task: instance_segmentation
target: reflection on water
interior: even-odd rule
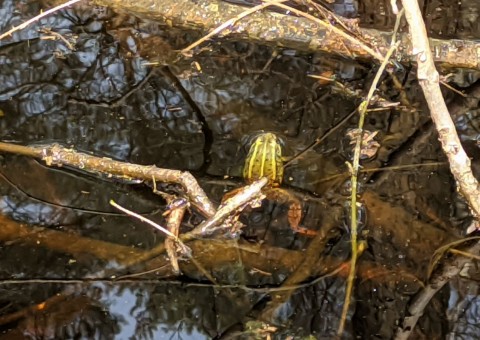
[[[241,175],[250,141],[262,130],[279,135],[287,161],[282,186],[301,201],[302,227],[318,231],[316,238],[306,237],[290,229],[288,204],[282,200],[266,199],[261,207],[247,210],[239,219],[244,225],[240,239],[196,239],[189,242],[195,261],[180,258],[181,276],[175,275],[163,247],[164,236],[141,222],[119,213],[109,205],[110,199],[164,226],[166,198],[153,194],[148,181],[126,181],[76,169],[51,169],[35,159],[12,155],[0,155],[0,278],[0,329],[5,338],[146,338],[156,339],[251,338],[258,335],[331,337],[335,334],[344,297],[344,285],[350,257],[349,204],[350,187],[348,166],[353,154],[348,134],[359,122],[354,112],[375,74],[365,63],[322,55],[302,55],[263,46],[224,41],[167,67],[152,67],[148,61],[171,60],[173,53],[195,38],[172,28],[166,30],[139,19],[80,5],[47,18],[0,44],[0,139],[26,145],[57,143],[99,156],[135,163],[192,172],[213,201],[219,203],[224,193],[244,183]],[[418,96],[420,92],[413,73],[398,67],[383,80],[377,95],[390,104],[369,113],[365,123],[375,149],[362,160],[360,191],[362,230],[360,236],[369,245],[359,260],[355,296],[345,337],[392,338],[412,296],[423,287],[431,255],[438,247],[459,238],[471,216],[455,190],[433,128]],[[420,328],[425,337],[443,337],[448,327],[453,330],[469,316],[461,315],[447,327],[436,327],[448,306],[450,311],[470,298],[459,283],[451,289],[460,297],[448,305],[448,291],[436,296],[439,310],[428,310]],[[39,11],[38,4],[2,2],[1,28]],[[478,166],[475,110],[458,119],[461,134]],[[369,24],[368,8],[376,8],[386,28],[390,25],[389,4],[382,10],[363,2],[360,8],[361,21]],[[200,213],[189,207],[180,229],[184,234],[204,220]],[[470,11],[461,3],[462,24],[476,32]],[[158,184],[161,192],[176,195],[182,192],[175,184]],[[72,51],[62,39],[39,39],[57,32],[76,45]],[[258,320],[277,328],[248,329]],[[354,11],[353,2],[336,3],[338,9]],[[336,76],[321,81],[311,75]],[[431,17],[433,30],[440,19]],[[397,88],[395,78],[403,85],[402,92]],[[50,27],[40,34],[38,27]]]

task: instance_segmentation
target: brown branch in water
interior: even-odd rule
[[[46,146],[23,146],[7,143],[0,142],[0,151],[13,153],[42,159],[49,166],[71,166],[85,171],[123,178],[130,179],[155,180],[164,182],[175,183],[181,185],[185,191],[191,203],[206,217],[214,216],[216,211],[213,205],[194,177],[188,172],[184,171],[159,168],[155,166],[145,166],[113,160],[109,158],[102,158],[75,151],[75,150],[62,147],[57,144]]]
[[[35,313],[44,312],[52,306],[56,306],[60,303],[64,303],[68,296],[63,294],[58,294],[60,295],[55,295],[44,301],[38,304],[34,304],[16,312],[9,314],[0,316],[0,325],[5,325],[30,316],[35,315]],[[78,306],[84,307],[84,304]]]
[[[34,228],[17,222],[0,214],[0,242],[21,242],[30,246],[36,247],[41,246],[57,252],[67,253],[79,258],[86,254],[92,255],[99,259],[106,261],[115,261],[122,263],[133,257],[137,257],[144,253],[143,250],[102,241],[63,232],[41,227]]]
[[[438,271],[429,281],[429,282],[421,292],[415,296],[408,309],[408,314],[404,319],[402,323],[399,327],[395,336],[394,340],[407,340],[411,334],[420,318],[424,313],[426,307],[437,292],[446,284],[460,273],[464,269],[466,265],[473,262],[472,257],[456,256],[442,267],[444,268]],[[480,252],[480,242],[477,241],[475,244],[464,251],[477,256]]]
[[[315,270],[317,262],[321,261],[326,245],[333,235],[332,234],[338,224],[341,217],[341,211],[338,209],[331,208],[322,225],[319,229],[318,233],[309,245],[307,250],[304,252],[302,260],[289,277],[282,283],[282,287],[286,287],[293,286],[305,281],[316,274]],[[284,303],[287,303],[294,292],[293,288],[272,296],[272,300],[261,313],[259,319],[269,322],[271,322],[276,319]]]
[[[457,135],[455,126],[445,103],[439,84],[439,75],[435,67],[425,27],[420,9],[417,0],[402,0],[410,30],[412,38],[412,54],[416,56],[417,62],[417,76],[425,96],[430,112],[431,117],[439,134],[439,138],[443,149],[449,161],[451,171],[456,181],[460,191],[467,201],[475,217],[480,219],[480,185],[472,173],[470,160],[464,150]]]
[[[342,263],[342,259],[328,259],[321,256],[322,250],[329,237],[327,232],[337,225],[330,216],[323,226],[321,234],[312,241],[307,251],[295,251],[264,245],[255,245],[228,240],[219,241],[208,239],[195,240],[189,244],[193,249],[196,259],[207,267],[207,271],[232,262],[238,255],[237,248],[241,251],[244,264],[249,268],[257,267],[264,271],[270,271],[272,262],[283,271],[296,271],[284,282],[283,286],[291,286],[317,274],[322,275],[333,270]],[[86,254],[92,255],[104,261],[115,260],[120,264],[124,264],[149,252],[130,246],[125,246],[79,236],[69,233],[38,227],[27,226],[0,215],[0,242],[21,242],[29,246],[37,247],[41,246],[59,252],[81,257]],[[158,257],[152,261],[145,264],[148,270],[168,264],[164,257]],[[388,233],[393,234],[400,229],[399,225],[380,220],[379,228],[383,228],[384,223],[388,224],[389,228]],[[97,278],[102,279],[109,278],[116,273],[111,273],[103,276],[93,275],[84,282]],[[185,274],[195,276],[198,272],[198,268],[193,267]],[[393,215],[400,224],[408,225],[403,218]],[[387,212],[390,208],[384,202],[380,209]],[[427,234],[428,238],[441,239],[438,235]],[[419,228],[428,229],[428,224],[420,223]],[[405,240],[400,237],[399,246],[406,244]],[[407,272],[413,270],[405,268]],[[389,215],[385,213],[380,217]]]
[[[385,201],[381,196],[370,190],[366,190],[361,197],[362,202],[365,206],[369,216],[374,216],[373,226],[369,232],[369,236],[378,241],[388,239],[394,247],[401,249],[405,249],[406,258],[428,259],[437,248],[454,241],[459,240],[456,236],[448,233],[428,223],[422,221],[402,207],[393,205]],[[424,280],[427,279],[426,275],[428,268],[428,263],[420,263],[414,260],[410,269],[415,275],[420,277]],[[393,238],[387,235],[395,235]],[[408,244],[408,248],[404,247]]]

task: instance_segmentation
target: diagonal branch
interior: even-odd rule
[[[332,32],[337,28],[327,23],[306,13],[301,13],[295,9],[296,16],[262,10],[250,13],[250,8],[217,0],[93,0],[92,3],[102,6],[107,6],[115,10],[129,13],[144,19],[153,20],[157,23],[171,27],[194,30],[207,34],[231,19],[237,17],[243,13],[249,13],[246,17],[221,32],[220,36],[231,35],[233,39],[240,39],[302,51],[315,52],[323,52],[343,56],[347,58],[357,58],[367,60],[383,60],[383,55],[388,51],[391,33],[372,29],[358,28],[354,37],[348,40],[344,37],[340,37],[337,32]],[[472,40],[452,40],[430,39],[430,46],[434,52],[434,61],[440,63],[446,67],[457,67],[480,68],[480,43]],[[396,51],[395,60],[409,62],[416,59],[407,53],[407,47]],[[399,34],[400,46],[410,46],[411,42],[406,34]],[[276,4],[270,0],[262,4],[268,6]],[[281,4],[276,6],[292,12]],[[364,49],[366,45],[370,46],[370,52]]]
[[[459,190],[467,200],[472,211],[476,218],[480,218],[480,185],[472,173],[470,160],[464,150],[461,144],[454,125],[449,113],[439,86],[439,75],[435,67],[425,27],[417,0],[402,0],[406,15],[407,21],[410,27],[410,33],[412,41],[412,54],[416,56],[418,68],[417,72],[417,76],[425,96],[430,112],[432,119],[439,134],[439,139],[442,145],[443,150],[448,158],[451,171],[457,183]]]
[[[46,146],[24,146],[0,142],[0,151],[3,152],[13,153],[42,159],[49,166],[70,166],[94,173],[99,173],[120,178],[133,178],[147,180],[155,179],[159,181],[175,183],[181,185],[193,205],[198,209],[200,213],[206,217],[214,216],[216,212],[214,206],[196,180],[193,175],[186,171],[175,170],[158,168],[154,166],[145,166],[113,160],[109,158],[96,157],[85,153],[77,152],[71,149],[65,148],[57,144]]]
[[[379,36],[371,38],[365,29],[360,32],[365,32],[365,41],[375,48],[369,47],[357,38],[350,36],[336,27],[310,15],[293,9],[289,5],[286,9],[279,1],[266,1],[262,4],[252,8],[231,4],[224,1],[210,0],[93,0],[94,4],[105,6],[147,19],[154,20],[158,23],[180,28],[197,30],[206,33],[221,28],[222,35],[231,34],[240,39],[301,50],[320,51],[342,55],[349,58],[353,56],[357,58],[383,60],[383,53],[388,50],[387,40]],[[302,17],[267,11],[257,11],[269,6],[281,7],[289,11],[293,11]],[[246,14],[249,15],[238,22],[236,19]],[[235,23],[230,24],[232,19]]]

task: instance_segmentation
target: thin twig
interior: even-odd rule
[[[428,163],[413,164],[409,164],[393,166],[389,166],[378,168],[377,167],[373,168],[367,168],[359,169],[359,173],[366,173],[377,172],[392,171],[410,169],[414,169],[423,167],[438,166],[443,166],[449,164],[446,162],[426,162]],[[325,177],[312,182],[312,184],[325,183],[333,180],[339,178],[347,177],[347,172],[341,173]]]
[[[181,242],[176,235],[175,235],[166,229],[154,222],[138,214],[123,207],[119,205],[114,201],[110,199],[109,203],[114,207],[128,215],[129,215],[136,218],[141,221],[150,225],[159,230],[165,234],[179,242]]]
[[[295,0],[296,3],[300,5],[305,5],[305,3],[317,10],[317,12],[326,20],[330,19],[329,18],[329,17],[334,18],[336,22],[340,24],[342,26],[344,30],[353,34],[353,33],[350,29],[344,22],[345,19],[339,16],[338,16],[333,12],[328,9],[323,7],[322,4],[317,3],[311,0],[307,0],[304,2],[300,0]]]
[[[156,223],[145,217],[127,209],[121,206],[112,200],[110,200],[110,204],[114,207],[128,215],[133,217],[147,224],[148,224],[167,235],[175,241],[179,245],[181,249],[181,253],[188,256],[191,252],[189,248],[179,239],[179,237],[172,233],[168,230]]]
[[[318,145],[322,143],[325,139],[336,131],[348,121],[357,111],[357,109],[356,109],[350,113],[346,116],[338,123],[330,129],[325,132],[322,136],[318,138],[311,144],[297,154],[289,160],[288,161],[284,163],[284,167],[288,166],[296,160],[300,158],[305,155],[305,153],[314,148]]]
[[[333,25],[302,11],[281,3],[268,0],[265,1],[276,7],[282,8],[290,12],[295,14],[306,18],[331,31],[352,43],[359,46],[369,54],[379,61],[383,61],[384,57],[380,54],[369,47],[357,39],[358,38],[353,37],[334,26]]]
[[[367,110],[381,76],[388,63],[391,56],[400,43],[395,42],[396,32],[392,36],[391,46],[386,55],[374,79],[370,88],[366,99],[360,105],[358,109],[360,115],[358,125],[358,132],[356,137],[354,155],[352,167],[351,182],[350,218],[351,248],[351,262],[350,271],[347,279],[347,283],[342,313],[337,332],[337,335],[341,336],[344,330],[353,291],[353,286],[356,273],[356,264],[359,253],[357,214],[357,203],[358,175],[359,171],[363,132],[363,127]],[[397,16],[397,21],[401,19],[401,14]]]
[[[186,54],[186,53],[207,40],[218,34],[229,27],[229,26],[233,25],[238,21],[245,17],[263,9],[276,4],[287,1],[288,0],[276,0],[271,2],[266,2],[260,5],[255,6],[226,21],[222,24],[209,33],[203,37],[180,51],[181,54]]]
[[[74,4],[81,1],[82,0],[72,0],[65,3],[50,9],[21,24],[0,35],[0,40],[1,40],[15,32],[19,30],[21,30],[25,28],[31,24],[55,12]]]
[[[73,44],[61,34],[50,29],[44,28],[46,29],[40,29],[40,32],[45,33],[46,35],[39,38],[42,40],[61,39],[59,40],[63,41],[66,45],[71,51],[75,51],[75,47],[74,44]]]
[[[440,85],[441,84],[452,91],[465,98],[469,97],[464,93],[456,89],[449,84],[443,81],[440,81]]]
[[[459,250],[455,249],[450,249],[449,252],[453,254],[459,255],[474,260],[480,261],[480,256],[472,253]]]

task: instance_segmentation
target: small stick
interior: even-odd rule
[[[158,168],[154,166],[145,166],[113,160],[109,158],[102,158],[79,152],[72,149],[65,148],[57,144],[42,146],[23,146],[4,142],[0,142],[0,151],[23,155],[42,159],[49,166],[71,166],[88,172],[104,174],[110,177],[115,176],[121,178],[150,180],[154,178],[159,181],[180,184],[183,188],[191,203],[207,218],[215,215],[216,210],[211,202],[192,174],[186,171],[175,170]]]
[[[42,29],[39,31],[46,34],[46,36],[43,36],[39,38],[42,40],[52,40],[59,39],[65,43],[68,48],[72,51],[75,51],[75,47],[74,44],[70,43],[70,41],[60,34],[60,33],[52,31],[51,29]]]
[[[345,291],[345,298],[343,306],[342,313],[337,332],[338,337],[342,335],[344,330],[352,296],[356,272],[356,265],[359,254],[358,232],[357,217],[357,185],[360,162],[364,122],[369,103],[376,89],[381,76],[388,63],[391,56],[399,45],[399,42],[395,42],[395,37],[396,33],[395,31],[391,42],[391,46],[386,55],[371,85],[366,99],[360,105],[358,109],[360,115],[358,125],[358,133],[356,138],[351,177],[351,191],[350,210],[351,250],[351,260],[350,271],[347,280],[347,285]],[[397,21],[399,21],[403,13],[397,15]]]
[[[173,239],[180,245],[182,249],[182,253],[189,253],[189,248],[175,235],[168,230],[156,223],[148,219],[143,216],[138,214],[123,207],[119,205],[115,202],[112,200],[110,200],[110,204],[119,210],[125,213],[126,214],[136,218],[141,221],[150,225],[159,230]]]
[[[69,6],[81,1],[82,0],[72,0],[63,4],[50,9],[21,24],[0,35],[0,40],[1,40],[8,36],[12,35],[12,33],[25,28],[36,21],[53,13]]]
[[[170,262],[175,274],[180,274],[180,270],[178,262],[176,242],[176,239],[178,239],[179,232],[179,228],[184,216],[187,206],[185,205],[179,207],[173,208],[168,215],[166,225],[168,230],[172,232],[176,237],[176,238],[169,237],[164,240],[165,246]],[[173,203],[171,199],[169,203]]]
[[[228,26],[233,25],[239,20],[245,17],[263,9],[270,6],[283,2],[288,0],[276,0],[271,2],[266,2],[260,5],[255,6],[251,8],[228,20],[200,39],[185,48],[180,51],[181,54],[186,54],[186,53],[207,40],[218,34],[222,31],[226,29]]]
[[[172,233],[168,230],[164,228],[156,223],[140,215],[121,206],[117,204],[114,200],[110,200],[110,204],[114,207],[130,216],[134,217],[141,221],[150,225],[176,240],[176,241],[180,241],[177,236]]]

